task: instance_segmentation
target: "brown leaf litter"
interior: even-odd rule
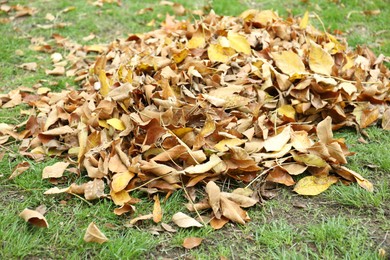
[[[160,29],[115,41],[107,45],[84,46],[71,42],[59,35],[52,35],[57,45],[70,51],[66,58],[54,53],[54,47],[41,39],[32,39],[33,49],[52,54],[54,69],[46,70],[47,74],[75,76],[82,85],[81,90],[64,90],[58,93],[42,90],[39,95],[34,89],[22,87],[0,96],[0,105],[4,108],[26,103],[34,109],[27,121],[19,125],[0,124],[1,139],[5,142],[10,138],[21,141],[20,154],[40,162],[46,156],[57,156],[67,161],[44,169],[43,178],[64,178],[62,174],[70,166],[77,167],[77,176],[87,175],[91,178],[87,183],[48,190],[46,194],[68,193],[84,195],[85,199],[111,198],[118,207],[114,212],[119,215],[134,211],[134,206],[139,200],[132,197],[132,190],[142,190],[154,198],[153,212],[140,219],[151,219],[157,223],[161,221],[163,214],[157,193],[165,193],[167,198],[177,189],[185,189],[189,202],[186,208],[197,213],[197,219],[181,212],[175,214],[172,221],[181,227],[200,227],[208,223],[217,230],[230,221],[243,224],[250,220],[245,208],[255,205],[263,197],[274,196],[264,186],[272,182],[292,186],[298,194],[316,195],[338,181],[355,182],[368,191],[374,190],[372,184],[357,173],[346,168],[347,156],[351,155],[343,139],[334,139],[332,130],[353,126],[360,130],[382,119],[382,127],[389,130],[389,71],[383,63],[387,58],[382,55],[376,57],[369,48],[359,47],[354,51],[348,49],[345,41],[311,26],[306,14],[303,19],[288,18],[284,20],[272,11],[247,10],[238,17],[218,16],[212,12],[194,23],[179,21],[168,15]],[[215,183],[230,177],[248,186],[229,193],[225,192]],[[195,186],[205,186],[206,196],[200,200],[186,192]],[[106,239],[93,225],[88,236],[100,243]],[[101,54],[93,63],[85,58],[87,52],[97,52]],[[304,173],[309,175],[296,183],[293,177]],[[210,216],[199,215],[209,208]],[[131,225],[140,220],[135,218]]]

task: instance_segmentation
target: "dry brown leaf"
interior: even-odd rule
[[[51,166],[46,166],[43,170],[42,175],[42,179],[53,178],[58,178],[62,177],[64,172],[69,165],[69,163],[62,162],[58,162]]]
[[[157,223],[161,222],[163,213],[161,207],[159,197],[158,195],[155,195],[153,198],[155,202],[154,201],[153,212],[153,220],[156,224]]]
[[[194,237],[188,237],[186,238],[185,238],[182,244],[183,247],[187,249],[191,249],[197,247],[202,243],[203,239],[204,238]]]
[[[241,224],[245,224],[246,223],[244,222],[249,220],[249,218],[246,212],[240,208],[241,207],[234,202],[223,196],[221,196],[221,207],[222,215],[228,219],[234,222]]]
[[[49,225],[46,219],[40,212],[26,208],[18,215],[22,218],[27,222],[28,222],[33,225],[39,227],[48,228],[49,226]]]
[[[20,175],[24,172],[30,168],[30,163],[26,161],[22,161],[24,162],[19,163],[14,169],[12,173],[9,178],[10,179],[12,179]]]
[[[173,214],[172,220],[176,225],[183,228],[196,227],[200,227],[204,226],[193,218],[181,212],[180,212]]]
[[[213,181],[209,181],[206,186],[206,192],[208,195],[208,202],[211,207],[216,218],[220,218],[221,217],[220,206],[220,200],[221,192],[219,187]]]
[[[287,144],[290,139],[290,134],[291,128],[289,127],[285,127],[282,132],[276,135],[265,140],[264,145],[265,150],[268,152],[279,151]]]
[[[92,242],[102,244],[108,241],[108,239],[98,228],[94,222],[91,222],[89,225],[83,238],[85,242]]]
[[[304,74],[306,73],[305,66],[301,59],[297,54],[292,51],[283,51],[279,53],[277,52],[270,53],[275,62],[277,67],[284,73],[290,76],[294,75],[295,74]]]

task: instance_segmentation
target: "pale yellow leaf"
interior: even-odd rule
[[[69,165],[69,163],[62,162],[58,162],[51,166],[46,166],[43,170],[42,175],[42,179],[53,178],[61,178],[65,170]]]
[[[334,66],[334,60],[332,56],[319,45],[314,42],[315,41],[310,41],[310,42],[309,65],[311,70],[316,73],[328,75],[331,75],[332,71],[332,67]]]
[[[220,218],[221,215],[220,210],[220,196],[221,192],[219,187],[213,181],[209,181],[206,186],[206,192],[208,195],[208,201],[213,211],[214,215],[218,218]]]
[[[306,29],[307,26],[309,21],[309,13],[310,12],[306,11],[300,22],[299,27],[302,29]]]
[[[290,134],[291,130],[290,126],[286,127],[285,127],[282,132],[265,140],[264,143],[264,147],[267,152],[274,151],[279,151],[287,144],[290,139]]]
[[[128,171],[124,172],[122,172],[114,174],[112,178],[111,187],[113,192],[117,193],[117,192],[121,191],[126,188],[126,187],[130,181],[135,175],[135,174]]]
[[[100,88],[100,92],[103,97],[106,97],[110,91],[109,86],[107,79],[106,73],[104,69],[100,69],[98,73],[99,73]]]
[[[326,118],[319,123],[318,122],[317,129],[317,134],[321,142],[325,143],[323,144],[327,144],[329,143],[333,140],[332,123],[332,118],[329,116],[326,117]]]
[[[229,42],[231,49],[232,47],[235,51],[244,53],[245,54],[251,54],[251,48],[249,43],[245,37],[237,33],[230,31],[229,30],[227,38]]]
[[[227,47],[223,47],[219,44],[210,44],[207,50],[208,56],[210,60],[210,61],[217,62],[227,63],[232,55],[236,54],[235,53],[234,49]]]
[[[327,176],[321,177],[311,176],[307,176],[298,181],[294,188],[294,191],[301,195],[317,195],[328,189],[330,186],[338,181],[338,178],[334,176]]]
[[[215,149],[222,152],[224,151],[228,151],[229,149],[229,147],[239,146],[244,143],[245,143],[245,140],[240,139],[236,138],[231,138],[233,139],[224,139],[218,142],[214,147],[214,149]]]
[[[181,212],[180,212],[173,214],[172,220],[176,225],[183,228],[196,227],[202,227],[203,225],[193,218]]]
[[[271,56],[275,62],[277,67],[284,73],[290,76],[294,75],[295,74],[302,74],[306,73],[305,66],[301,58],[295,52],[291,51],[284,51],[280,52],[274,52],[270,53]]]
[[[108,125],[112,126],[113,127],[117,130],[122,131],[126,129],[126,127],[123,122],[119,119],[115,118],[111,118],[106,121]]]
[[[298,162],[306,164],[307,166],[320,167],[324,167],[327,165],[328,165],[322,158],[314,154],[301,154],[299,155],[293,152],[291,152],[295,161]]]

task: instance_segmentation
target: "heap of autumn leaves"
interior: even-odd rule
[[[390,129],[389,90],[389,71],[384,64],[385,55],[376,56],[367,48],[359,47],[354,51],[347,49],[346,41],[310,26],[307,14],[302,18],[283,20],[271,11],[247,10],[238,17],[224,17],[211,13],[193,24],[187,21],[176,21],[170,15],[158,30],[116,41],[104,47],[101,55],[92,63],[78,61],[74,63],[79,81],[83,79],[83,90],[64,90],[59,93],[46,92],[38,94],[21,89],[0,97],[4,108],[15,96],[35,108],[36,113],[30,115],[25,124],[3,127],[0,134],[21,140],[20,153],[38,161],[47,156],[63,157],[64,161],[43,169],[43,177],[61,184],[49,190],[45,194],[69,193],[83,195],[87,201],[109,197],[118,207],[115,211],[118,215],[134,210],[134,206],[139,200],[132,197],[132,191],[141,190],[149,194],[163,193],[169,195],[176,190],[183,188],[189,201],[186,208],[199,214],[212,212],[208,219],[214,228],[219,228],[229,221],[243,224],[250,220],[243,208],[252,206],[271,193],[267,184],[278,183],[294,187],[294,191],[303,195],[317,195],[336,182],[348,183],[355,182],[368,191],[374,190],[372,184],[357,173],[345,167],[346,157],[351,154],[343,140],[334,138],[331,131],[346,126],[361,129],[381,120],[383,128]],[[70,177],[87,175],[91,180],[81,185],[61,186],[63,174],[68,169]],[[202,225],[196,220],[181,212],[174,215],[173,222],[183,227]],[[248,186],[224,193],[216,183],[231,178]],[[162,214],[159,199],[155,194],[153,214],[146,216],[159,223]],[[196,198],[195,186],[205,187],[205,198]],[[296,183],[293,176],[307,174]]]

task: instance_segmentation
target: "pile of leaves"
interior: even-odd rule
[[[58,45],[68,46],[71,51],[66,58],[72,65],[68,72],[82,82],[82,89],[53,93],[47,88],[33,89],[22,87],[0,96],[1,107],[11,107],[23,102],[33,107],[27,121],[18,125],[0,124],[1,144],[12,138],[21,141],[19,153],[40,162],[47,156],[57,156],[64,160],[43,169],[42,177],[57,185],[44,194],[70,193],[82,195],[87,200],[109,197],[118,207],[114,212],[119,215],[133,211],[139,199],[132,197],[132,191],[141,190],[155,199],[153,213],[130,221],[129,226],[141,219],[152,219],[157,223],[161,221],[162,213],[158,194],[166,194],[166,198],[176,190],[183,189],[189,201],[187,208],[199,215],[210,212],[209,216],[196,220],[181,212],[174,214],[173,221],[181,227],[201,226],[208,222],[215,228],[220,228],[229,221],[244,224],[251,219],[244,209],[273,196],[272,184],[278,183],[294,187],[294,191],[303,195],[317,195],[338,181],[344,184],[354,182],[372,193],[373,185],[359,174],[345,167],[349,152],[343,139],[334,139],[332,130],[347,126],[360,130],[380,120],[384,129],[390,130],[389,87],[390,70],[383,64],[387,58],[382,55],[376,56],[368,48],[360,47],[351,52],[345,41],[310,25],[308,13],[302,18],[282,20],[274,11],[247,10],[238,17],[218,16],[212,12],[194,23],[179,21],[168,15],[160,29],[143,34],[117,40],[108,45],[84,46],[70,43],[57,35],[53,36]],[[222,191],[216,183],[231,179],[244,183],[247,187],[237,189],[230,193]],[[28,167],[28,162],[19,164],[10,178],[16,177]],[[85,58],[85,52],[102,52],[94,62]],[[205,187],[205,198],[198,198],[194,187]],[[86,183],[76,184],[78,177],[86,175],[91,179]],[[296,183],[292,176],[307,174]],[[52,62],[62,63],[59,58]]]

